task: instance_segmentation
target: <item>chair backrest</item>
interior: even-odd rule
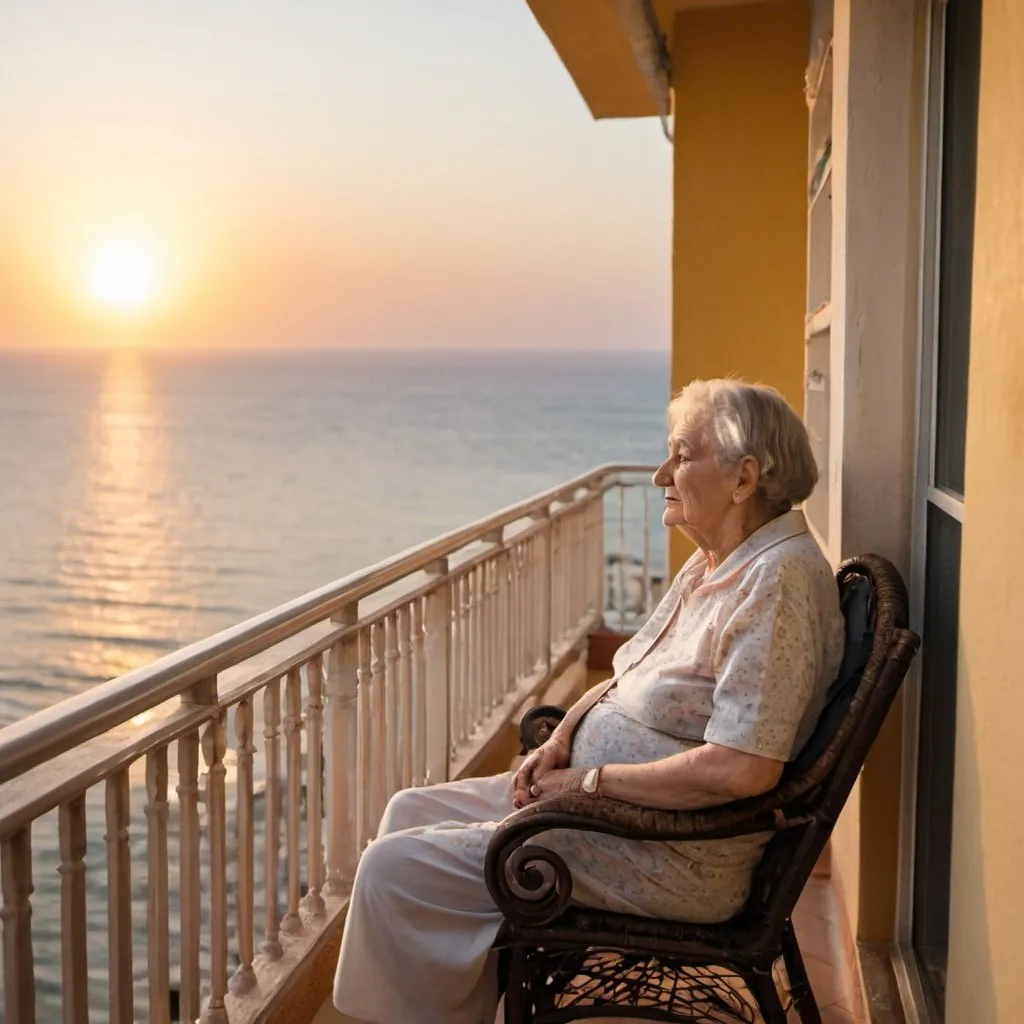
[[[839,580],[840,600],[846,628],[843,658],[836,678],[829,687],[815,730],[795,759],[786,768],[786,777],[799,775],[808,770],[826,751],[847,713],[860,686],[874,646],[876,618],[875,588],[871,579],[860,573],[851,572]]]
[[[845,561],[836,574],[846,626],[846,644],[841,668],[829,691],[815,730],[797,758],[787,766],[777,790],[779,812],[794,824],[771,839],[756,875],[745,913],[770,929],[781,928],[791,912],[824,847],[921,641],[908,628],[908,605],[905,585],[894,567],[880,556],[867,555]]]

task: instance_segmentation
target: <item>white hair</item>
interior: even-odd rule
[[[809,498],[818,480],[818,472],[806,427],[780,393],[771,387],[728,379],[692,380],[669,403],[668,416],[672,435],[697,435],[714,447],[716,459],[723,468],[731,467],[747,457],[755,458],[760,470],[759,489],[768,505],[775,511],[785,511]]]

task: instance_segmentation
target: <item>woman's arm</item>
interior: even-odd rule
[[[767,792],[778,783],[784,766],[783,762],[711,743],[706,743],[698,747],[651,763],[631,765],[609,764],[600,771],[599,795],[646,807],[675,810],[692,810],[715,806]]]
[[[612,685],[613,679],[595,686],[582,695],[568,711],[552,733],[550,739],[563,746],[567,750],[571,749],[571,743],[572,737],[579,723],[587,712],[605,695]]]
[[[655,809],[692,810],[715,806],[767,792],[777,784],[784,766],[783,762],[747,753],[711,743],[706,743],[701,746],[654,762],[633,765],[609,764],[600,770],[598,791],[595,795]],[[536,800],[566,792],[580,792],[582,779],[588,769],[569,768],[550,772],[536,780]]]

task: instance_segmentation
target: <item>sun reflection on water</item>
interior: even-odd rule
[[[86,682],[113,677],[145,664],[177,645],[179,596],[174,593],[174,571],[177,558],[165,452],[166,438],[161,409],[153,393],[143,356],[134,350],[112,351],[105,366],[98,399],[90,421],[89,461],[82,498],[73,510],[64,535],[60,561],[60,582],[67,600],[61,629],[66,635],[69,662]]]

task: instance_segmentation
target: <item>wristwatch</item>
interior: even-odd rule
[[[581,780],[581,791],[589,795],[596,795],[599,787],[601,767],[595,767],[586,771]]]

